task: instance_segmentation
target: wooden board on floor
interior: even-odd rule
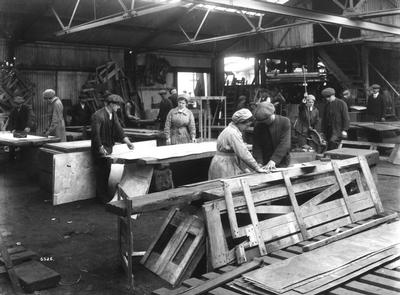
[[[349,237],[348,238],[304,254],[299,255],[284,261],[282,263],[274,264],[244,275],[245,279],[276,290],[285,289],[289,286],[313,276],[330,271],[357,259],[362,258],[369,254],[377,251],[381,251],[387,247],[393,246],[400,242],[400,236],[392,234],[398,230],[400,221],[390,224],[385,224],[377,228]],[[352,248],[352,252],[347,250]]]
[[[61,278],[60,274],[42,264],[42,263],[33,260],[28,262],[25,262],[14,267],[15,273],[21,283],[22,288],[28,292],[32,292],[50,288],[57,286],[57,285]]]

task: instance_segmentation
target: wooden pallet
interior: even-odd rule
[[[171,210],[169,214],[156,237],[146,252],[141,261],[144,266],[168,282],[173,286],[180,284],[182,280],[191,276],[195,268],[205,252],[205,230],[204,223],[202,219],[190,213],[180,211],[176,208]]]
[[[203,205],[203,210],[206,221],[210,246],[210,258],[212,267],[217,268],[236,261],[240,264],[252,259],[306,240],[345,225],[362,220],[383,212],[383,208],[368,165],[364,156],[358,159],[365,185],[358,170],[351,171],[341,174],[339,167],[339,161],[332,161],[331,170],[325,170],[324,173],[330,172],[330,175],[315,178],[304,175],[294,175],[285,170],[281,173],[280,178],[275,175],[272,186],[260,191],[255,190],[251,192],[246,180],[238,178],[224,181],[225,199],[208,202]],[[237,185],[241,186],[244,193],[232,197],[233,188]],[[241,225],[237,220],[241,216]],[[286,200],[286,204],[281,203]]]
[[[247,263],[242,266],[236,266],[228,265],[205,274],[198,278],[192,278],[185,280],[179,288],[173,289],[161,288],[153,291],[152,294],[161,295],[198,294],[194,288],[208,284],[209,287],[207,292],[200,294],[224,295],[263,294],[268,295],[272,294],[265,291],[261,293],[248,292],[249,284],[237,276],[234,272],[239,268],[251,263]],[[400,259],[396,259],[387,263],[368,272],[350,280],[321,294],[341,295],[346,294],[350,295],[373,294],[391,295],[398,294],[399,290],[400,272]],[[331,231],[319,236],[317,236],[310,240],[270,253],[262,258],[263,263],[267,265],[275,263],[303,253],[303,245],[311,243],[337,235],[337,231]],[[344,226],[342,229],[347,230],[351,230],[354,228],[376,220],[375,218],[371,218]],[[216,281],[220,276],[231,277],[231,279],[221,284]],[[241,284],[245,284],[246,290],[240,287]]]

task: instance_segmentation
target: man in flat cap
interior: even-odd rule
[[[91,118],[92,112],[87,102],[88,97],[83,93],[80,93],[78,98],[79,102],[76,104],[72,106],[71,113],[72,118],[71,125],[76,126],[87,126],[91,124]]]
[[[31,106],[26,104],[25,103],[25,99],[21,96],[15,96],[13,102],[14,102],[14,106],[10,113],[6,124],[5,129],[12,132],[12,133],[16,132],[21,133],[28,133],[33,132],[36,126],[35,114],[34,114]],[[9,153],[10,159],[14,160],[16,157],[16,151],[19,149],[9,145]]]
[[[289,165],[289,153],[291,145],[290,139],[291,137],[290,133],[291,129],[290,122],[288,118],[275,114],[275,108],[273,104],[269,102],[262,102],[257,105],[254,114],[256,120],[254,129],[253,144],[253,155],[257,162],[263,164],[268,171],[277,167],[285,167]]]
[[[46,89],[43,93],[43,100],[47,100],[51,107],[50,109],[49,122],[49,127],[46,129],[45,134],[47,136],[52,135],[50,136],[55,136],[59,138],[61,142],[66,142],[66,136],[65,123],[63,113],[63,105],[59,97],[57,97],[55,91],[52,89]]]
[[[174,108],[178,106],[178,95],[177,90],[176,88],[172,88],[170,91],[170,95],[171,94],[168,98],[171,102],[172,104],[172,108]]]
[[[385,121],[385,109],[384,98],[382,94],[380,92],[380,85],[374,83],[371,87],[372,91],[372,94],[368,96],[367,107],[367,117],[368,121]]]
[[[172,108],[173,107],[172,103],[168,98],[168,92],[164,89],[163,89],[159,91],[159,95],[161,96],[161,101],[159,107],[159,113],[157,119],[160,123],[160,130],[164,130],[165,124],[166,119],[169,112]]]
[[[322,131],[324,134],[328,143],[328,150],[335,149],[337,148],[342,138],[347,138],[347,132],[349,128],[349,116],[347,106],[345,102],[335,96],[335,90],[329,87],[322,90],[321,94],[327,101],[324,108],[324,113],[322,119]]]
[[[9,115],[8,122],[6,128],[6,130],[14,132],[14,131],[19,132],[24,132],[28,133],[35,130],[34,129],[36,125],[35,120],[35,116],[31,106],[25,104],[25,99],[21,96],[15,96],[13,102],[14,102],[14,106]]]
[[[105,106],[93,114],[91,120],[91,127],[92,131],[91,142],[91,150],[96,166],[96,196],[104,204],[110,201],[113,197],[108,195],[108,182],[111,166],[106,156],[111,154],[114,146],[115,142],[122,142],[126,143],[129,149],[133,149],[134,147],[129,138],[125,136],[123,128],[122,128],[116,113],[123,101],[121,97],[115,94],[109,94],[105,99]]]

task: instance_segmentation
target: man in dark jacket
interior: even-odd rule
[[[9,115],[8,124],[7,122],[6,130],[12,131],[23,132],[30,133],[28,132],[34,131],[35,125],[35,116],[31,107],[24,104],[25,101],[23,97],[19,96],[15,96],[14,101],[15,106],[12,110]]]
[[[376,84],[371,85],[372,90],[372,94],[368,97],[367,106],[367,115],[368,121],[385,121],[385,109],[384,98],[382,94],[380,92],[380,85]]]
[[[324,134],[328,143],[328,150],[337,148],[342,138],[347,138],[347,132],[349,128],[349,116],[347,107],[346,103],[342,100],[335,97],[335,90],[329,87],[322,90],[321,94],[327,101],[324,108],[324,112],[322,120],[322,131]]]
[[[257,162],[263,164],[268,171],[277,167],[285,167],[289,165],[289,153],[291,145],[290,139],[291,137],[290,133],[291,129],[290,122],[288,118],[275,114],[275,108],[273,104],[269,102],[260,102],[254,112],[254,116],[256,120],[254,129],[253,144],[253,155]]]
[[[91,150],[96,166],[96,195],[102,203],[106,203],[112,199],[108,194],[107,190],[108,186],[108,179],[111,166],[107,160],[106,156],[112,153],[115,142],[125,142],[130,150],[134,148],[128,137],[126,137],[120,123],[116,113],[119,108],[123,100],[119,95],[111,94],[105,98],[105,106],[93,114],[91,120],[91,127],[92,131],[91,142]]]
[[[87,101],[87,96],[84,94],[80,94],[79,97],[79,102],[72,107],[71,113],[72,117],[72,122],[70,123],[74,126],[86,126],[91,124],[91,117],[92,113],[86,101]]]
[[[162,99],[159,106],[159,113],[157,118],[160,123],[160,130],[164,130],[165,124],[166,119],[169,112],[172,108],[173,108],[172,103],[167,96],[167,91],[163,89],[164,90],[160,90],[159,93]]]
[[[172,88],[170,91],[170,95],[171,94],[168,98],[171,102],[172,104],[172,108],[174,108],[178,106],[178,96],[176,88]]]

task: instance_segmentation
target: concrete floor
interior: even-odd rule
[[[18,242],[27,248],[37,253],[39,257],[50,258],[54,261],[42,262],[62,275],[59,287],[35,293],[43,295],[128,294],[125,277],[117,256],[117,234],[116,217],[105,211],[104,206],[93,200],[82,201],[58,206],[52,206],[49,193],[42,191],[35,180],[28,177],[25,164],[18,162],[0,161],[0,233],[9,246]],[[145,250],[168,212],[167,210],[161,210],[154,214],[145,214],[140,216],[135,227],[135,250]],[[400,177],[378,175],[378,188],[385,210],[400,212]],[[136,287],[134,294],[150,294],[152,290],[168,285],[137,263],[134,268]],[[3,276],[0,280],[0,294],[10,294],[10,285],[7,277]],[[382,161],[379,166],[400,169],[400,168]]]

